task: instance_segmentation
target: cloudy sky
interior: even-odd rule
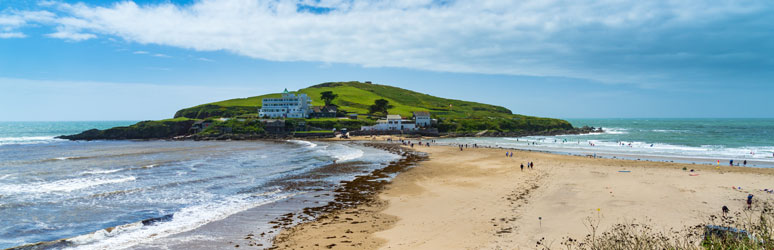
[[[0,120],[137,120],[170,118],[176,110],[201,103],[300,88],[321,82],[359,80],[391,85],[439,96],[501,105],[521,114],[567,118],[630,117],[774,117],[774,1],[712,1],[690,0],[668,1],[616,1],[406,0],[388,1],[308,0],[68,1],[4,0],[0,2]]]

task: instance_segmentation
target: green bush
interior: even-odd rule
[[[240,134],[262,134],[265,132],[263,124],[259,120],[253,119],[246,120],[240,121],[240,119],[229,119],[231,120],[223,121],[215,120],[212,125],[199,133],[203,135],[221,134],[225,133]]]
[[[252,114],[257,112],[258,108],[250,106],[222,106],[216,105],[206,104],[180,110],[176,112],[174,118],[183,117],[195,119],[203,119],[211,117],[235,117],[243,115]]]

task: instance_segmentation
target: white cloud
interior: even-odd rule
[[[0,39],[5,38],[24,38],[28,36],[22,32],[17,30],[34,22],[48,22],[54,17],[53,13],[46,11],[17,11],[6,14],[0,13]]]
[[[171,56],[164,54],[160,53],[156,53],[154,54],[153,55],[153,56],[158,57],[166,58],[170,58]]]
[[[766,29],[772,18],[756,20],[757,15],[764,16],[772,10],[772,2],[767,0],[735,1],[630,1],[608,0],[599,1],[543,0],[512,1],[508,0],[455,1],[443,5],[431,0],[414,1],[202,0],[189,5],[180,6],[169,3],[142,5],[127,1],[104,7],[81,4],[59,4],[57,8],[67,14],[51,22],[70,33],[58,37],[72,40],[94,38],[96,34],[119,37],[136,43],[165,45],[202,51],[227,51],[250,57],[276,61],[302,61],[357,64],[367,67],[399,67],[438,71],[586,78],[607,82],[654,82],[671,81],[689,74],[700,76],[709,73],[691,68],[720,52],[754,55],[748,62],[759,63],[770,56],[754,53],[757,45],[766,46],[766,39],[753,40],[744,34],[745,29]],[[298,4],[331,9],[326,14],[318,14],[298,10]],[[717,27],[733,21],[740,21],[741,35]]]
[[[133,54],[147,54],[150,52],[144,51],[134,51]]]
[[[26,35],[20,32],[0,32],[0,38],[22,38],[26,37]]]
[[[56,32],[45,35],[52,38],[57,38],[66,40],[71,41],[81,41],[96,38],[96,35],[87,33],[74,32],[70,30],[66,29],[61,29]]]

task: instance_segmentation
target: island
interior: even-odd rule
[[[132,125],[101,130],[93,129],[77,134],[58,136],[62,139],[79,140],[173,139],[188,140],[225,140],[347,136],[352,135],[388,135],[397,134],[405,136],[513,136],[575,134],[600,131],[592,127],[576,127],[564,120],[515,114],[507,108],[474,102],[443,98],[391,86],[361,81],[322,83],[295,91],[284,90],[280,93],[275,93],[203,104],[179,110],[171,119],[152,121],[142,121]]]

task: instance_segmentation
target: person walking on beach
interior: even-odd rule
[[[724,217],[727,216],[728,211],[729,213],[729,209],[728,207],[724,205],[722,208],[722,212]]]
[[[524,166],[523,162],[520,166],[521,170],[522,172],[524,168]]]
[[[748,165],[747,164],[747,160],[744,160],[743,163],[744,166]]]
[[[752,204],[753,194],[748,194],[747,200],[748,208],[749,209],[753,208],[752,207]]]

